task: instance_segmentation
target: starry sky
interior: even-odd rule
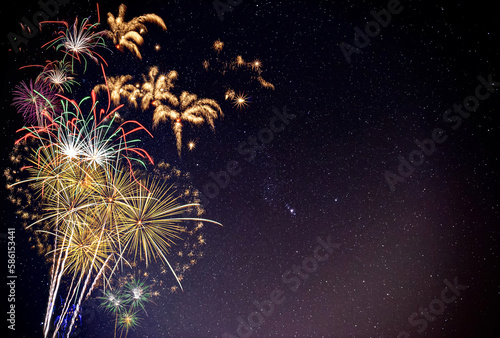
[[[101,53],[108,63],[107,75],[131,74],[138,77],[152,66],[179,72],[176,86],[220,102],[225,118],[216,121],[214,133],[207,127],[186,128],[183,138],[196,140],[196,148],[177,157],[175,141],[168,124],[153,131],[154,138],[144,138],[142,145],[157,161],[164,160],[191,174],[192,184],[202,192],[218,174],[236,161],[240,170],[204,202],[205,216],[225,226],[205,225],[206,245],[203,258],[187,273],[183,282],[184,292],[166,293],[148,305],[148,313],[131,337],[497,337],[500,297],[498,269],[499,169],[499,18],[489,3],[466,2],[382,1],[233,1],[232,9],[220,16],[212,1],[142,1],[127,1],[127,18],[150,12],[162,16],[168,28],[166,33],[151,25],[142,47],[143,61],[110,47]],[[20,34],[19,21],[41,10],[36,1],[2,4],[2,55],[0,161],[2,171],[9,166],[8,155],[24,122],[11,105],[13,86],[33,74],[18,67],[41,63],[55,55],[41,46],[52,38],[51,28],[38,33],[19,53],[13,52],[6,33]],[[31,247],[11,204],[6,199],[5,180],[2,176],[2,227],[16,227],[17,269],[16,303],[17,337],[40,337],[47,297],[48,267]],[[247,77],[203,71],[202,61],[215,57],[211,45],[217,38],[225,43],[222,56],[262,60],[263,77],[277,87],[274,91],[264,89]],[[84,305],[83,325],[75,337],[112,337],[113,321],[92,301]],[[75,17],[97,19],[95,2],[70,0],[59,8],[56,19],[72,21]],[[101,68],[91,62],[74,95],[84,97],[102,80]],[[223,99],[224,85],[228,82],[249,95],[249,107],[239,110]],[[251,148],[252,139],[263,137],[275,115],[284,128]],[[151,130],[151,115],[125,107],[122,115],[143,122]],[[391,20],[377,26],[369,24],[382,9],[392,9]],[[108,11],[116,13],[120,2],[99,2],[102,23]],[[456,105],[467,105],[480,95],[484,97],[474,109],[457,112]],[[354,34],[366,28],[373,36],[367,40]],[[6,239],[2,237],[2,251],[6,253]],[[252,157],[242,149],[255,149]]]

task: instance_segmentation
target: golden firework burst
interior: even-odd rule
[[[262,66],[261,60],[257,59],[255,60],[251,63],[251,68],[256,71],[260,70]]]
[[[221,50],[222,52],[222,50],[224,46],[224,42],[223,42],[219,39],[217,40],[213,43],[212,47],[215,51],[219,53]]]
[[[108,13],[108,23],[111,29],[105,31],[108,37],[112,39],[115,46],[119,51],[123,52],[125,48],[135,55],[137,58],[142,59],[141,53],[139,52],[139,48],[144,42],[142,35],[148,31],[144,23],[151,23],[157,25],[166,31],[167,28],[162,18],[155,14],[147,14],[136,17],[127,22],[124,20],[126,9],[127,8],[123,3],[119,7],[118,15],[116,19],[112,13]]]
[[[229,89],[226,90],[225,96],[225,100],[234,99],[235,95],[236,95],[235,91],[229,88]]]
[[[241,109],[245,108],[249,106],[248,101],[249,103],[249,98],[247,94],[243,93],[240,93],[234,97],[233,102],[233,106],[239,109]]]

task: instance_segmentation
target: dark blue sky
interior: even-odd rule
[[[370,11],[380,11],[393,1],[241,1],[221,21],[211,1],[138,1],[127,3],[127,18],[152,12],[162,17],[168,28],[166,33],[151,25],[141,48],[142,62],[128,53],[120,53],[112,45],[101,53],[108,63],[107,76],[130,74],[138,78],[152,66],[179,72],[176,88],[219,101],[225,116],[215,122],[215,133],[206,126],[185,128],[183,139],[198,139],[196,148],[178,158],[172,133],[168,123],[153,131],[154,139],[144,136],[143,146],[159,163],[162,159],[191,174],[192,184],[203,193],[215,173],[227,170],[227,164],[237,160],[240,172],[208,202],[205,216],[225,225],[221,228],[207,223],[204,257],[184,275],[184,293],[164,293],[150,305],[140,328],[129,337],[215,337],[240,336],[321,337],[492,337],[498,333],[498,294],[499,150],[498,88],[469,114],[456,112],[454,105],[464,104],[481,83],[479,76],[500,84],[499,59],[499,20],[490,4],[401,1],[401,10],[347,61],[340,44],[354,45],[355,26],[362,30],[373,18]],[[39,48],[53,36],[50,26],[34,36],[19,54],[12,51],[7,32],[21,33],[18,22],[40,10],[40,5],[33,1],[1,6],[3,41],[1,171],[10,166],[7,156],[24,122],[11,105],[11,91],[18,82],[34,76],[31,71],[17,69],[27,64],[39,64],[58,55],[53,51]],[[0,216],[3,227],[16,227],[17,269],[17,327],[28,337],[39,336],[47,298],[48,269],[30,246],[11,205],[4,199]],[[223,74],[203,71],[202,62],[217,57],[210,47],[217,38],[226,43],[219,57],[229,59],[241,54],[245,60],[261,59],[264,78],[276,85],[274,92],[262,88],[245,74]],[[294,115],[251,160],[237,148],[268,126],[276,110]],[[109,337],[114,322],[91,300],[87,305],[80,337]],[[71,21],[75,16],[96,18],[95,2],[69,2],[59,7],[57,19]],[[100,67],[90,62],[86,73],[78,75],[81,85],[72,94],[80,99],[103,79]],[[238,110],[222,98],[227,83],[251,95],[249,108]],[[338,245],[317,266],[312,263],[319,236],[325,242],[328,237]],[[443,132],[428,155],[418,156],[416,142],[431,138],[437,127]],[[142,121],[151,130],[151,112],[124,108],[124,116]],[[252,314],[274,291],[280,301],[269,314]],[[408,178],[398,172],[399,156],[408,162],[413,152],[416,165]],[[119,2],[100,2],[101,22],[109,11],[116,14]],[[454,292],[448,284],[468,285],[468,289]],[[252,332],[237,319],[254,321]],[[445,299],[456,296],[449,304],[440,300],[446,286]],[[424,313],[430,305],[439,314]],[[391,172],[394,192],[386,180]],[[479,94],[487,95],[486,85]],[[165,284],[174,285],[166,276]]]

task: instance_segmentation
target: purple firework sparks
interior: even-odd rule
[[[43,120],[43,112],[45,112],[52,116],[56,112],[58,111],[57,104],[57,98],[56,94],[47,83],[39,81],[38,82],[30,80],[28,85],[24,80],[14,88],[13,93],[14,98],[12,105],[17,109],[18,113],[21,113],[26,123],[33,124],[42,124]]]

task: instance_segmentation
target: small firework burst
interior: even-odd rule
[[[231,89],[227,89],[226,93],[225,94],[225,100],[229,100],[229,99],[233,100],[236,95],[235,91]]]
[[[47,116],[51,116],[51,113],[59,111],[57,104],[57,98],[55,93],[46,82],[34,81],[30,80],[28,84],[24,80],[14,88],[13,93],[14,98],[12,105],[17,109],[18,113],[22,114],[25,121],[30,124],[35,124],[42,125]]]
[[[72,75],[73,74],[70,68],[72,66],[68,63],[63,61],[49,61],[40,74],[37,79],[37,81],[42,81],[46,82],[50,85],[51,89],[56,89],[60,92],[71,92],[71,87],[78,83]]]
[[[256,71],[260,70],[262,66],[261,60],[257,59],[255,60],[251,63],[251,68]]]
[[[212,48],[218,53],[222,50],[224,46],[224,42],[223,42],[219,39],[217,40],[213,43]]]
[[[243,93],[240,93],[234,97],[233,102],[233,106],[239,109],[241,109],[245,108],[249,106],[248,101],[249,103],[249,98],[247,94]]]
[[[107,289],[109,290],[103,291],[103,296],[98,298],[101,300],[101,306],[105,308],[107,310],[113,313],[119,313],[125,310],[125,301],[122,293],[116,290],[111,289]]]
[[[137,314],[137,311],[134,311],[130,309],[130,310],[124,312],[118,316],[118,325],[122,332],[125,330],[126,335],[128,335],[129,330],[137,328],[139,326],[140,318]]]
[[[126,304],[130,304],[133,309],[140,307],[145,311],[144,304],[149,301],[149,299],[151,296],[150,290],[150,286],[145,284],[145,282],[135,278],[125,285],[126,293],[125,300],[124,298]]]
[[[241,55],[237,55],[235,63],[238,67],[245,66],[246,63],[245,62]]]

